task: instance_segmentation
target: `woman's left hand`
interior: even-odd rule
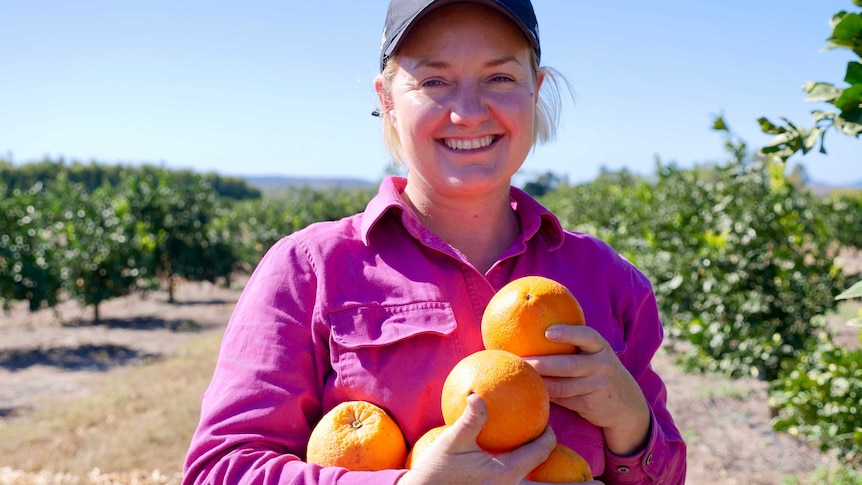
[[[548,328],[546,335],[551,341],[572,344],[579,348],[579,353],[567,355],[532,356],[525,359],[543,376],[552,402],[576,412],[589,422],[603,429],[606,443],[611,452],[623,456],[633,454],[643,446],[650,431],[650,412],[642,391],[636,381],[619,360],[608,342],[595,329],[585,326],[555,325]]]

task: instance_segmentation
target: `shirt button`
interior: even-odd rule
[[[629,471],[629,467],[624,465],[621,465],[616,468],[617,472],[622,473],[626,473]]]
[[[646,458],[646,465],[650,465],[653,461],[653,457],[651,453],[649,453]]]

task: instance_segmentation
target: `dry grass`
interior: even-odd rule
[[[146,470],[150,477],[155,469],[171,476],[178,476],[192,434],[199,418],[200,397],[211,377],[221,337],[221,332],[212,332],[188,345],[181,353],[159,362],[120,370],[99,380],[99,390],[87,396],[69,399],[39,410],[27,419],[0,426],[0,454],[3,458],[3,464],[14,469],[32,472],[48,471],[82,477],[81,483],[95,483],[93,470],[127,473],[131,470]],[[70,479],[61,483],[76,483]],[[157,483],[171,483],[167,479]]]

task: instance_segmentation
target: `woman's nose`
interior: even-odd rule
[[[466,83],[458,86],[450,107],[450,119],[452,123],[462,125],[474,125],[479,123],[485,119],[488,115],[488,107],[480,88]]]

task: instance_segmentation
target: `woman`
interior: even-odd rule
[[[553,97],[553,74],[539,65],[538,29],[530,0],[471,1],[391,0],[381,54],[382,73],[375,79],[387,147],[408,169],[407,178],[387,177],[364,213],[339,221],[315,224],[278,242],[260,263],[239,300],[229,324],[212,383],[203,398],[202,415],[186,461],[185,483],[362,483],[387,484],[518,483],[547,456],[557,440],[583,455],[604,483],[684,483],[686,448],[667,410],[664,384],[648,365],[663,336],[649,280],[604,243],[586,235],[564,231],[554,216],[510,182],[537,140],[552,136],[555,106],[539,99],[539,91],[547,82]],[[411,445],[426,430],[441,424],[440,392],[447,373],[461,358],[481,349],[480,318],[487,301],[508,281],[530,274],[543,275],[566,284],[584,307],[587,327],[553,326],[547,338],[579,346],[580,354],[527,358],[545,378],[553,402],[549,428],[539,438],[511,452],[492,456],[481,451],[474,441],[486,418],[482,399],[472,395],[464,414],[409,471],[354,472],[302,462],[309,433],[321,415],[343,400],[368,400],[388,410]]]

